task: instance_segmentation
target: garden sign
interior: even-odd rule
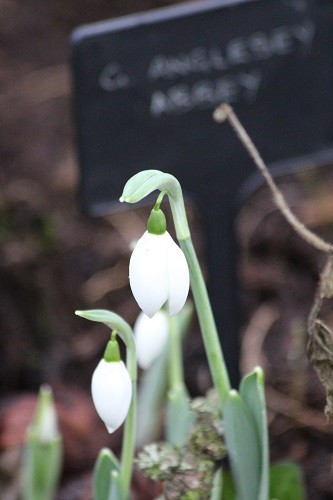
[[[236,380],[237,334],[239,323],[238,293],[235,267],[235,245],[231,236],[237,198],[255,170],[252,163],[229,126],[217,124],[212,118],[213,110],[222,102],[230,102],[273,172],[297,168],[330,158],[333,135],[333,2],[329,0],[220,0],[206,1],[186,3],[80,27],[74,31],[71,42],[77,138],[81,175],[81,201],[86,212],[95,216],[126,209],[118,200],[127,179],[142,169],[155,169],[166,171],[176,176],[200,210],[206,230],[209,289],[231,375]]]

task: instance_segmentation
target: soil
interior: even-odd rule
[[[147,213],[144,209],[97,219],[89,218],[80,212],[77,196],[78,172],[71,109],[71,87],[68,60],[68,40],[72,29],[82,24],[170,4],[158,0],[104,1],[0,0],[0,163],[0,497],[9,500],[17,498],[21,450],[25,432],[34,410],[38,388],[45,381],[53,387],[64,443],[65,457],[64,470],[57,498],[62,500],[91,499],[91,470],[99,449],[106,445],[116,451],[120,448],[121,430],[110,437],[94,411],[89,392],[91,375],[103,351],[107,339],[106,330],[73,316],[76,309],[109,308],[122,315],[132,324],[139,312],[128,287],[129,243],[144,231]],[[274,206],[267,190],[262,189],[255,193],[239,213],[237,224],[240,249],[240,280],[243,286],[243,301],[246,319],[242,334],[241,369],[246,372],[258,363],[264,367],[267,379],[267,395],[272,460],[291,459],[300,464],[306,481],[309,500],[333,499],[333,426],[324,417],[325,393],[306,357],[306,322],[313,300],[319,273],[326,259],[295,235]],[[279,179],[279,183],[293,209],[308,226],[333,241],[332,193],[333,185],[333,168],[327,167]],[[203,394],[211,384],[199,335],[195,327],[185,348],[186,378],[192,395]],[[133,482],[133,498],[149,499],[159,495],[159,488],[136,473]],[[203,258],[204,246],[196,213],[191,211],[191,221],[196,245]],[[328,306],[326,313],[328,322],[333,319]]]

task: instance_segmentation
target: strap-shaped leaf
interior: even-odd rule
[[[168,349],[165,349],[163,353],[155,361],[152,365],[141,377],[139,388],[137,416],[138,427],[140,431],[136,436],[136,448],[141,449],[145,445],[157,439],[160,428],[161,411],[162,403],[165,399],[167,391],[167,379],[166,375],[168,358]],[[179,327],[182,337],[185,337],[188,332],[189,326],[193,316],[193,304],[188,300],[183,309],[177,316],[179,323]]]
[[[260,483],[257,500],[265,500],[268,498],[269,486],[269,452],[268,435],[266,409],[264,386],[264,375],[263,371],[260,367],[256,367],[251,373],[244,377],[240,385],[240,394],[252,415],[256,429],[256,433],[259,445],[260,455],[260,468],[261,472],[260,477]]]
[[[174,372],[169,378],[170,388],[167,395],[166,435],[167,441],[171,444],[179,447],[184,445],[189,431],[193,425],[195,420],[195,415],[189,406],[190,399],[183,377],[182,340],[185,336],[188,330],[193,309],[191,304],[186,304],[186,307],[177,315],[169,321],[170,330],[168,351],[169,353],[169,372]],[[174,379],[175,372],[179,375]]]
[[[167,378],[165,374],[167,367],[168,354],[166,349],[154,362],[150,368],[141,376],[138,395],[137,421],[137,425],[140,432],[136,432],[136,448],[141,449],[145,445],[158,439],[158,434],[160,430],[161,416],[161,411],[167,390]]]
[[[185,444],[187,435],[194,422],[195,416],[189,407],[189,403],[190,399],[186,389],[184,386],[180,386],[168,392],[167,411],[167,415],[166,438],[169,443],[176,446],[182,446]]]
[[[210,496],[210,500],[222,500],[223,482],[223,472],[222,467],[215,472],[213,479],[213,483]]]
[[[256,427],[253,415],[248,406],[237,391],[231,390],[227,396],[224,411],[225,436],[227,447],[231,461],[231,467],[236,488],[238,500],[258,500],[258,494],[260,485],[261,467],[261,456]]]
[[[93,480],[94,500],[109,500],[112,487],[113,477],[114,477],[113,473],[116,473],[116,477],[119,477],[119,473],[120,467],[118,460],[110,449],[103,448],[100,452],[95,465],[94,470]],[[121,496],[113,496],[112,499],[115,500],[121,500]],[[121,493],[119,490],[119,494]]]
[[[125,500],[125,496],[123,493],[123,487],[122,487],[120,474],[118,471],[114,470],[111,473],[111,486],[110,490],[109,495],[106,500]]]

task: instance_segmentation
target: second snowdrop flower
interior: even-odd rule
[[[166,304],[170,316],[177,314],[184,306],[189,290],[189,271],[186,259],[182,251],[166,230],[166,222],[164,214],[159,208],[154,207],[148,220],[147,230],[137,243],[130,260],[129,273],[130,285],[134,296],[138,304],[147,316],[151,318]]]
[[[140,313],[135,323],[133,331],[137,349],[137,360],[140,367],[147,370],[163,351],[167,344],[168,340],[169,321],[166,313],[162,310],[156,313],[151,319],[143,312]]]
[[[119,349],[117,341],[112,339],[108,344],[103,357],[97,366],[93,374],[91,386],[93,401],[97,412],[105,424],[109,433],[113,432],[121,426],[127,416],[132,396],[132,383],[128,372],[124,363],[120,358]]]

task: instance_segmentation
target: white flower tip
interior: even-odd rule
[[[117,429],[106,424],[106,427],[109,434],[113,433],[113,432]]]
[[[119,199],[119,200],[121,203],[125,201],[126,201],[124,197],[122,195]]]

